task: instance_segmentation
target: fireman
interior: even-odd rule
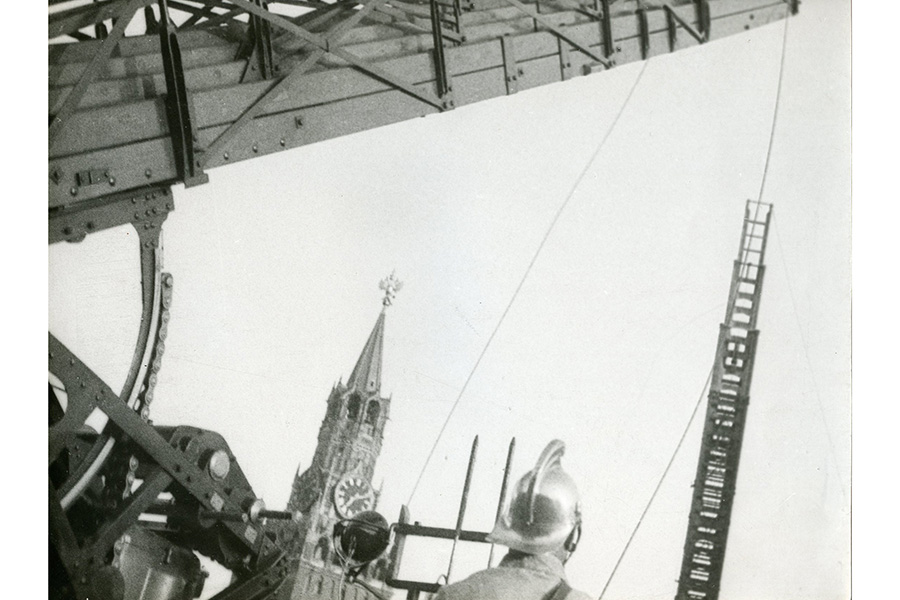
[[[489,541],[506,546],[510,549],[498,566],[478,572],[461,581],[444,587],[434,596],[433,600],[589,600],[589,596],[570,587],[565,579],[564,564],[575,550],[581,534],[580,498],[574,480],[561,468],[560,461],[566,445],[560,440],[552,440],[541,454],[534,469],[523,476],[517,484],[509,504],[488,537]]]

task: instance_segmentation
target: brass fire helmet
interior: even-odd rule
[[[574,481],[561,467],[560,460],[565,451],[565,443],[559,440],[552,440],[542,452],[535,467],[518,481],[513,495],[508,505],[497,521],[487,540],[528,554],[541,554],[553,551],[563,546],[570,534],[581,522],[580,496]]]

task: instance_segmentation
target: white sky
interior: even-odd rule
[[[380,509],[391,522],[406,501],[436,435],[552,219],[628,93],[641,65],[628,67],[211,171],[209,185],[175,191],[176,209],[164,226],[166,270],[175,278],[172,320],[151,417],[159,424],[193,424],[223,433],[258,494],[274,509],[285,505],[297,464],[309,465],[331,384],[349,374],[381,307],[377,281],[394,269],[405,283],[387,317],[382,393],[393,394],[391,420],[374,484],[385,481]],[[517,436],[514,478],[530,467],[543,446],[555,436],[569,444],[563,464],[579,483],[584,497],[585,536],[567,571],[574,586],[598,596],[681,435],[711,365],[739,239],[744,202],[758,193],[769,135],[781,50],[782,22],[692,50],[652,59],[617,127],[565,210],[455,412],[410,507],[415,521],[452,528],[473,435],[480,434],[480,450],[465,526],[486,531],[492,524],[508,439]],[[849,596],[850,269],[849,6],[837,0],[808,1],[790,22],[783,88],[765,200],[776,205],[760,319],[760,341],[722,589],[722,598],[845,598]],[[136,249],[124,228],[50,248],[50,330],[115,387],[121,387],[130,355],[122,331],[136,331],[139,308]],[[672,598],[676,587],[702,423],[698,418],[605,598]],[[416,564],[416,572],[431,579],[447,567],[444,558]],[[458,553],[454,579],[479,566]]]

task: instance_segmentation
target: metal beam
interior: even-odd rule
[[[405,32],[383,25],[366,26],[362,20],[303,77],[305,83],[271,102],[236,135],[227,149],[233,162],[444,110],[443,101],[436,94],[432,33]],[[105,78],[91,84],[51,150],[49,192],[50,206],[73,205],[115,191],[181,180],[172,153],[168,120],[164,117],[162,63],[156,40],[143,36],[123,39],[117,47],[121,57],[108,59]],[[516,89],[521,90],[562,80],[562,65],[572,63],[567,75],[576,76],[606,68],[590,56],[574,48],[548,29],[533,32],[533,17],[502,0],[489,5],[492,19],[467,26],[468,42],[444,51],[452,61],[453,99],[457,107],[508,93],[501,38],[507,32],[515,47]],[[236,39],[226,26],[208,30],[189,30],[177,35],[183,54],[183,75],[192,100],[191,118],[201,147],[210,145],[271,88],[271,81],[239,83],[246,61],[235,61]],[[613,38],[614,61],[620,64],[641,59],[640,38],[633,10],[609,16],[613,33],[608,39],[599,23],[571,11],[539,15],[598,55],[605,55],[609,38]],[[717,38],[787,17],[791,4],[778,0],[716,0],[708,4]],[[51,103],[60,107],[68,90],[62,84],[77,83],[86,66],[71,61],[88,58],[86,50],[101,48],[101,40],[50,49],[59,66],[51,66]],[[651,55],[669,50],[669,20],[665,9],[647,11]],[[115,185],[78,185],[77,173],[108,169],[114,173]],[[680,17],[700,32],[690,4],[674,8]],[[316,43],[325,44],[327,34],[305,31]],[[281,68],[298,59],[282,54]],[[297,37],[299,49],[313,42]],[[292,33],[306,29],[289,23]]]
[[[240,117],[215,139],[215,141],[202,151],[201,166],[205,168],[219,165],[229,160],[230,156],[226,150],[227,146],[239,132],[243,130],[250,121],[262,113],[273,100],[288,92],[299,81],[300,77],[316,64],[324,54],[323,50],[316,49],[299,64],[295,66],[291,73],[276,83],[258,100],[242,113]]]
[[[440,109],[444,108],[442,101],[433,94],[416,88],[411,84],[388,72],[376,65],[363,60],[340,47],[333,47],[328,39],[308,31],[281,16],[270,13],[245,0],[230,0],[247,11],[260,17],[329,53],[343,60],[363,72],[408,94],[413,97],[430,104]]]
[[[702,34],[696,30],[686,21],[668,4],[664,4],[663,7],[666,13],[668,19],[672,20],[683,27],[695,40],[702,44],[708,40],[708,33]],[[675,31],[671,27],[669,31]],[[674,49],[674,40],[672,45]]]
[[[50,14],[48,20],[48,38],[53,39],[63,35],[75,35],[78,30],[95,25],[109,19],[117,18],[126,0],[114,0],[109,2],[95,3],[81,6],[68,10]],[[153,0],[146,0],[145,5],[153,2]]]
[[[74,112],[89,83],[95,78],[111,55],[115,47],[124,34],[126,28],[136,12],[151,0],[131,0],[126,4],[122,4],[114,17],[115,25],[108,37],[104,39],[99,49],[80,76],[79,80],[68,96],[59,111],[51,119],[49,130],[49,147],[52,148],[61,128],[65,126],[66,121]]]
[[[527,7],[518,0],[504,0],[532,18],[538,23],[558,37],[564,40],[581,52],[592,58],[606,67],[610,69],[613,65],[608,59],[596,53],[588,47],[564,33],[547,19],[533,10]]]
[[[191,100],[185,82],[180,48],[178,44],[177,33],[168,16],[167,0],[159,0],[160,15],[159,36],[166,83],[165,105],[169,132],[178,178],[188,187],[208,182],[208,176],[202,172],[202,164],[195,157],[196,130],[192,120]]]

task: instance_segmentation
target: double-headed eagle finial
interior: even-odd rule
[[[394,270],[388,277],[381,280],[379,288],[385,291],[385,295],[382,301],[384,307],[391,306],[393,300],[397,292],[402,289],[403,284],[400,280],[396,278]]]

